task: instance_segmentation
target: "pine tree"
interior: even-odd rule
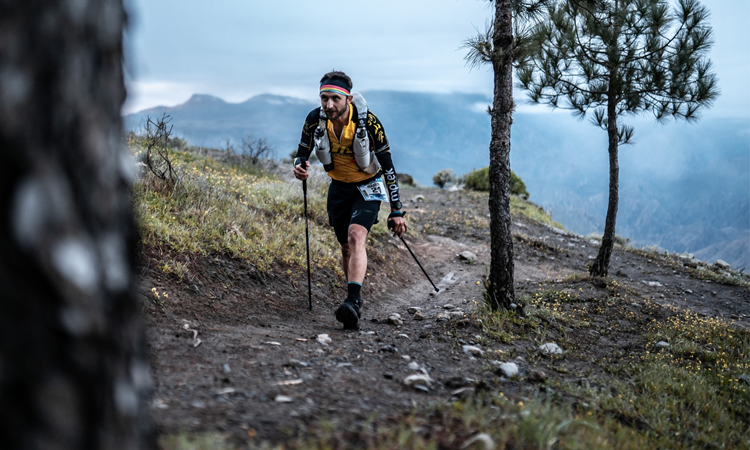
[[[708,10],[696,0],[681,0],[672,8],[666,0],[561,0],[548,8],[548,15],[533,30],[532,46],[518,73],[518,79],[533,101],[571,110],[580,118],[590,117],[593,123],[608,132],[609,174],[609,195],[604,234],[599,252],[589,271],[593,276],[606,276],[614,244],[619,182],[618,145],[630,143],[634,129],[620,122],[620,117],[650,112],[660,121],[669,118],[695,120],[700,109],[711,105],[718,94],[717,81],[706,55],[712,43],[712,31],[707,22]]]
[[[489,277],[485,284],[487,301],[492,310],[509,309],[515,303],[513,250],[511,230],[510,199],[510,182],[511,178],[510,157],[512,113],[514,108],[513,91],[513,64],[523,53],[526,35],[523,25],[536,16],[547,1],[543,0],[522,1],[518,0],[494,0],[495,4],[494,22],[485,32],[467,41],[466,46],[470,49],[467,59],[469,63],[475,66],[485,63],[491,64],[494,72],[494,91],[493,104],[489,111],[491,118],[491,131],[489,175],[490,192],[489,199],[491,246],[491,260]]]

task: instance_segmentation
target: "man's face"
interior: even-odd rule
[[[321,105],[329,120],[335,120],[342,116],[347,111],[347,107],[351,100],[350,96],[346,97],[336,93],[330,92],[324,92],[320,94],[321,101]]]

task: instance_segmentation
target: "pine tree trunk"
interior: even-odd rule
[[[509,308],[515,300],[513,281],[514,268],[510,208],[510,154],[513,101],[512,72],[512,45],[513,41],[512,0],[496,0],[493,45],[496,53],[493,61],[494,77],[494,97],[491,122],[492,132],[490,147],[489,179],[490,183],[489,203],[491,242],[491,260],[488,291],[491,309]]]
[[[122,33],[126,18],[121,0],[62,2],[51,0],[0,3],[0,219],[0,436],[0,449],[146,449],[154,447],[146,396],[151,381],[144,336],[139,320],[134,269],[136,233],[130,205],[129,176],[135,165],[123,154],[120,110],[125,97],[122,69]]]
[[[596,258],[589,271],[592,276],[596,276],[603,277],[608,275],[609,264],[614,245],[616,233],[615,231],[616,219],[618,208],[619,192],[618,131],[616,111],[616,107],[617,99],[612,87],[614,83],[610,80],[610,92],[608,98],[608,115],[607,122],[609,165],[609,192],[608,205],[605,223],[605,227],[601,245]]]

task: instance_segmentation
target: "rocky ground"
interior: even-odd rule
[[[217,431],[231,435],[236,442],[281,442],[325,420],[342,429],[371,419],[387,421],[418,407],[487,389],[499,390],[511,398],[524,398],[537,391],[544,380],[595,380],[605,364],[618,364],[620,356],[652,346],[638,331],[650,320],[662,320],[676,307],[735,322],[738,327],[750,327],[750,300],[747,288],[720,283],[720,277],[707,278],[696,260],[662,257],[650,252],[615,250],[606,282],[586,277],[586,264],[597,254],[598,242],[516,216],[513,223],[517,297],[529,301],[549,289],[566,293],[571,301],[563,309],[614,296],[623,300],[615,323],[604,308],[592,308],[591,327],[570,327],[551,322],[542,329],[502,338],[476,319],[475,310],[482,302],[482,280],[489,266],[489,233],[482,219],[487,206],[459,193],[430,189],[406,189],[405,196],[416,201],[407,204],[417,235],[405,238],[440,290],[437,294],[398,238],[382,243],[381,255],[372,257],[363,293],[366,303],[359,331],[343,331],[332,312],[345,295],[342,281],[326,270],[313,273],[313,310],[307,310],[307,282],[304,268],[261,275],[245,263],[216,256],[209,258],[182,257],[191,275],[181,280],[163,273],[156,268],[164,250],[149,247],[142,252],[142,288],[156,388],[151,410],[162,433]],[[565,358],[543,358],[538,347],[552,341],[564,351]]]

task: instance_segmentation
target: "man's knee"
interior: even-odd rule
[[[348,230],[348,246],[358,247],[362,247],[365,245],[368,232],[367,229],[360,225],[352,224]]]

